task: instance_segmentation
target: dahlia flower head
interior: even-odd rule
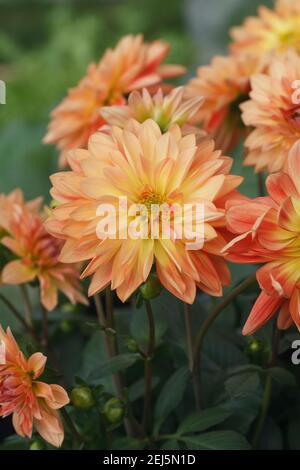
[[[198,111],[191,119],[191,124],[201,124],[203,128],[216,142],[216,147],[221,149],[225,153],[231,150],[245,133],[245,127],[242,122],[239,104],[248,99],[250,90],[250,79],[251,75],[258,72],[261,67],[260,62],[257,58],[246,55],[242,57],[229,57],[218,56],[214,57],[210,65],[199,67],[197,71],[197,76],[189,81],[186,87],[187,91],[186,93],[190,98],[203,97],[204,101]]]
[[[241,55],[250,54],[256,57],[261,56],[267,57],[270,53],[283,53],[292,46],[300,54],[300,5],[298,0],[277,0],[273,10],[261,5],[258,10],[258,17],[248,17],[243,25],[231,28],[231,36],[233,41],[230,47],[231,53]]]
[[[104,107],[100,111],[106,123],[110,126],[118,126],[125,129],[128,119],[134,119],[140,123],[142,123],[148,119],[154,120],[159,126],[162,132],[166,132],[174,123],[181,127],[184,134],[193,133],[204,135],[199,129],[188,124],[202,105],[204,98],[199,96],[187,98],[185,87],[177,87],[165,96],[161,88],[152,97],[147,89],[143,88],[142,92],[134,91],[129,95],[127,104]]]
[[[245,125],[255,128],[246,139],[245,144],[248,151],[245,161],[246,165],[255,167],[256,172],[265,171],[272,172],[285,171],[290,148],[300,137],[300,56],[292,49],[280,56],[274,57],[265,73],[254,75],[251,79],[251,85],[250,100],[241,104],[242,116]]]
[[[86,303],[79,280],[79,271],[77,266],[60,263],[58,259],[62,244],[59,240],[51,236],[44,228],[44,215],[40,213],[41,198],[36,200],[26,203],[20,190],[16,190],[8,195],[0,195],[0,226],[2,234],[0,238],[0,248],[5,247],[10,253],[9,260],[2,269],[1,280],[4,284],[18,285],[37,281],[40,286],[41,304],[48,310],[54,309],[58,301],[58,291],[63,292],[69,299],[73,303],[79,302]]]
[[[60,415],[58,410],[69,403],[69,399],[67,393],[61,386],[54,384],[50,385],[38,380],[44,370],[47,358],[40,352],[35,353],[27,359],[19,348],[9,328],[5,332],[0,324],[0,344],[4,352],[0,362],[0,416],[4,418],[12,414],[12,422],[16,433],[23,437],[32,437],[33,427],[48,442],[56,447],[60,447],[64,438],[64,431]]]
[[[227,200],[237,197],[235,190],[243,178],[229,174],[232,162],[230,158],[222,156],[220,151],[214,149],[214,142],[206,138],[197,145],[195,134],[183,136],[179,125],[172,125],[167,132],[163,133],[157,123],[150,119],[141,124],[131,118],[123,128],[112,125],[110,133],[100,131],[91,136],[87,149],[80,149],[70,152],[68,160],[71,170],[53,175],[51,179],[53,186],[51,193],[57,204],[46,224],[49,233],[66,241],[59,258],[63,262],[89,262],[81,277],[92,276],[88,295],[94,295],[109,285],[124,302],[146,279],[154,266],[159,279],[166,289],[179,298],[189,303],[194,301],[197,287],[212,295],[218,296],[222,295],[222,286],[230,283],[230,273],[221,252],[229,238],[225,228],[224,207]],[[204,205],[204,244],[202,249],[189,250],[185,239],[177,237],[173,230],[170,239],[164,239],[159,232],[156,239],[143,231],[134,237],[127,236],[128,232],[126,226],[130,220],[129,209],[141,204],[147,208],[155,204],[164,204],[171,209],[176,202],[178,205],[200,203]],[[112,239],[97,229],[100,219],[97,210],[101,203],[108,203],[114,206],[119,219],[116,238]],[[149,214],[147,210],[139,219],[140,227],[149,227]],[[127,198],[129,210],[124,214],[119,205],[120,198]]]
[[[257,271],[257,280],[262,290],[248,318],[243,330],[243,334],[252,334],[269,320],[278,311],[277,324],[280,329],[286,329],[294,322],[300,330],[300,187],[300,140],[290,150],[285,173],[281,172],[268,176],[266,184],[269,195],[251,200],[236,201],[228,204],[226,215],[228,229],[237,236],[224,249],[227,259],[236,263],[264,263]]]
[[[98,64],[91,64],[87,71],[87,75],[80,81],[78,85],[70,90],[67,96],[52,112],[48,131],[43,141],[48,144],[56,144],[60,152],[60,166],[66,166],[66,151],[75,148],[86,148],[90,135],[105,123],[100,111],[103,106],[126,103],[126,97],[131,91],[145,87],[155,89],[164,79],[176,77],[185,73],[185,68],[178,65],[162,64],[169,51],[169,44],[159,40],[149,43],[145,43],[142,35],[129,35],[122,38],[114,49],[108,49]]]

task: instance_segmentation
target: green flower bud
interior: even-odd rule
[[[125,341],[126,346],[129,352],[136,353],[139,351],[139,347],[137,342],[133,339],[135,338],[127,337]]]
[[[113,397],[107,401],[104,407],[103,413],[107,420],[112,424],[116,424],[120,422],[123,418],[125,413],[125,407],[123,402],[117,398]]]
[[[77,310],[77,306],[71,303],[67,302],[65,303],[61,306],[61,310],[65,313],[75,313]]]
[[[141,295],[144,300],[148,300],[152,299],[156,297],[161,293],[162,287],[158,278],[155,274],[150,274],[146,282],[140,286],[140,291]]]
[[[68,333],[72,331],[73,327],[71,322],[67,320],[62,320],[59,325],[61,331],[65,333]]]
[[[249,342],[245,350],[245,351],[252,363],[254,363],[258,365],[263,365],[268,359],[270,353],[268,345],[266,344],[261,340],[256,338],[252,338]]]
[[[32,442],[29,448],[29,450],[42,450],[44,449],[44,445],[39,441],[37,440]]]
[[[87,387],[81,386],[80,387],[76,387],[72,390],[71,395],[71,401],[74,406],[75,407],[82,410],[87,410],[93,407],[94,403],[95,403],[91,389]]]
[[[252,353],[256,353],[260,351],[262,348],[262,346],[261,341],[256,340],[258,339],[253,339],[249,344],[247,348],[247,351],[252,354]]]

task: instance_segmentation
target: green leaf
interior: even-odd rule
[[[0,450],[28,450],[30,444],[30,440],[22,438],[16,435],[15,436],[11,436],[5,439],[0,445]]]
[[[186,436],[181,438],[185,443],[189,449],[194,450],[246,450],[250,449],[250,445],[243,436],[239,434],[234,431],[226,431],[214,431],[193,436]]]
[[[154,413],[155,421],[155,433],[158,431],[162,423],[165,419],[179,404],[182,400],[187,383],[189,372],[186,367],[182,367],[172,375],[163,387],[157,400]]]
[[[132,336],[139,344],[146,345],[148,342],[149,332],[148,330],[149,328],[147,316],[144,303],[140,308],[135,310],[131,318],[130,327],[130,332]],[[168,324],[164,317],[161,313],[159,309],[156,309],[156,304],[155,299],[152,300],[153,308],[155,323],[155,331],[156,329],[155,340],[156,346],[158,346],[167,330]]]
[[[268,370],[268,371],[271,375],[272,379],[277,382],[282,386],[284,386],[295,387],[297,384],[296,379],[293,374],[289,371],[280,367],[273,367]]]
[[[262,397],[262,389],[259,389],[258,393],[251,395],[245,397],[233,398],[223,404],[223,408],[231,412],[231,416],[227,419],[225,424],[227,429],[233,429],[238,432],[242,434],[246,434],[248,432],[251,425],[257,416],[260,410]]]
[[[142,397],[144,393],[145,383],[145,381],[143,377],[142,379],[138,380],[128,387],[128,393],[129,401],[132,402]],[[152,380],[152,391],[159,383],[159,378],[157,377],[153,377]]]
[[[259,388],[260,384],[260,380],[259,375],[255,372],[256,373],[249,372],[251,373],[246,373],[239,375],[231,377],[225,381],[225,388],[229,394],[231,398],[236,398],[248,396],[253,394]]]
[[[299,438],[300,434],[300,418],[292,420],[289,422],[288,431],[288,439],[289,449],[292,450],[300,450],[300,442]]]
[[[91,371],[87,379],[88,382],[96,385],[101,382],[103,378],[128,368],[136,362],[140,358],[140,354],[120,354],[108,360],[102,362],[101,364]]]
[[[162,450],[181,450],[180,446],[177,440],[173,439],[165,442],[160,448]]]
[[[186,418],[181,424],[178,429],[177,434],[186,434],[204,431],[205,430],[218,424],[226,420],[231,414],[231,412],[218,407],[213,408],[202,411],[203,412],[193,414]]]
[[[145,447],[145,443],[142,441],[137,439],[124,437],[119,437],[121,438],[116,439],[112,442],[111,449],[112,450],[141,450]]]

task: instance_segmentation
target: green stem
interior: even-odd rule
[[[256,449],[258,447],[261,435],[269,408],[271,397],[272,379],[270,374],[268,374],[266,378],[263,397],[262,402],[260,414],[257,424],[252,443],[253,448]]]
[[[32,317],[33,312],[29,296],[27,287],[25,284],[21,284],[20,287],[21,293],[24,301],[25,317],[26,321],[28,325],[32,326]]]
[[[254,273],[245,280],[234,289],[216,306],[208,317],[204,321],[196,337],[195,341],[194,352],[193,373],[196,381],[195,385],[196,389],[196,394],[197,408],[201,409],[203,402],[203,397],[201,394],[200,373],[201,353],[202,348],[205,337],[208,331],[216,319],[229,304],[244,291],[257,281]]]
[[[262,401],[261,409],[260,414],[255,431],[252,443],[253,443],[253,448],[256,449],[258,448],[260,440],[264,425],[267,415],[270,404],[271,399],[272,379],[271,374],[267,372],[267,376],[265,382],[264,393]],[[270,357],[266,367],[267,370],[275,366],[277,361],[278,355],[278,349],[282,331],[278,329],[275,322],[274,326],[272,342],[272,347]]]
[[[195,373],[194,367],[193,342],[192,325],[191,316],[191,310],[188,304],[184,303],[184,314],[186,334],[187,352],[189,365],[189,369],[192,375],[192,379],[195,399],[196,406],[197,410],[199,408],[198,395],[198,382],[197,377]]]
[[[22,325],[27,332],[32,336],[35,341],[39,342],[39,339],[36,334],[31,325],[29,325],[21,314],[9,300],[1,293],[0,294],[0,299],[8,308],[12,313],[18,320]]]
[[[65,408],[62,408],[60,411],[66,424],[70,431],[73,435],[80,447],[82,447],[84,444],[84,440],[80,434],[77,430],[70,416]]]
[[[152,360],[154,352],[155,346],[155,323],[152,309],[150,301],[146,299],[145,303],[148,320],[149,330],[149,334],[148,345],[146,355],[144,362],[145,387],[144,390],[144,401],[143,424],[143,428],[146,435],[149,427],[151,414],[152,388],[152,379],[153,369]]]
[[[42,345],[46,348],[44,349],[48,350],[49,342],[49,332],[48,315],[48,311],[43,307],[45,306],[41,305],[42,313],[43,332]]]
[[[263,197],[265,194],[265,187],[264,174],[260,172],[260,173],[257,174],[258,192],[259,196]]]
[[[105,328],[109,328],[114,330],[115,325],[113,311],[113,305],[112,294],[109,286],[105,292],[106,302],[106,315],[105,315],[100,296],[95,294],[94,298],[97,315],[100,326]],[[107,332],[104,329],[103,334],[105,344],[106,354],[108,358],[113,358],[118,352],[118,348],[115,336],[108,336]],[[113,380],[116,393],[117,397],[124,402],[125,400],[124,386],[121,373],[114,373],[113,376]],[[136,427],[138,427],[135,422],[134,418],[131,413],[130,409],[128,413],[129,416],[124,419],[124,425],[128,436],[134,436]]]

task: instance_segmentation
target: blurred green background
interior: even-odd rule
[[[49,175],[57,169],[57,153],[54,147],[42,145],[41,141],[46,129],[50,110],[61,100],[69,87],[74,86],[83,75],[90,61],[98,61],[106,47],[114,45],[123,34],[143,32],[147,40],[162,38],[173,44],[167,61],[181,63],[188,66],[190,76],[199,64],[207,62],[213,54],[225,52],[228,41],[228,30],[230,25],[240,23],[243,17],[256,11],[257,5],[263,3],[269,5],[273,2],[246,0],[209,0],[115,0],[0,0],[0,79],[5,80],[7,88],[6,105],[0,105],[0,192],[6,192],[18,186],[24,190],[27,197],[34,197],[41,194],[47,198],[49,190]]]

